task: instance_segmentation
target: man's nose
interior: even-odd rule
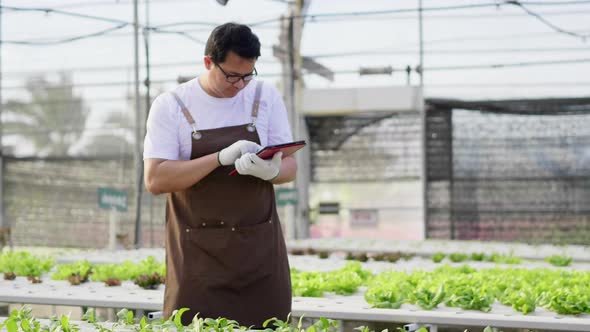
[[[234,86],[237,88],[242,89],[245,85],[246,84],[244,80],[245,79],[240,79],[238,82],[234,83]]]

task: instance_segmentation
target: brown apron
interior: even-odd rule
[[[214,318],[223,317],[234,320],[244,326],[261,327],[266,319],[276,317],[285,321],[291,310],[291,280],[286,248],[276,209],[274,187],[270,182],[251,176],[227,175],[233,167],[219,167],[187,190],[167,194],[166,211],[166,283],[164,299],[164,316],[169,317],[175,309],[186,307],[191,309],[183,314],[183,324],[188,325],[197,312],[201,318]],[[195,123],[180,99],[174,94],[187,120],[193,127],[191,159],[198,158],[218,151],[241,139],[260,142],[255,126],[261,87],[258,82],[252,113],[252,123],[236,126],[197,131]]]

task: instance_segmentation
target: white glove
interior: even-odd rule
[[[246,153],[235,162],[235,166],[238,173],[242,175],[251,175],[266,180],[271,180],[278,176],[280,169],[282,157],[282,152],[276,152],[271,160],[266,160],[262,159],[253,153]]]
[[[246,153],[255,153],[259,151],[262,147],[256,143],[251,141],[244,140],[240,140],[221,150],[218,154],[218,161],[220,165],[224,166],[228,166],[234,164],[236,160],[242,156]]]

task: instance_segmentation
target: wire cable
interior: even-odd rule
[[[128,64],[126,65],[102,66],[84,67],[52,68],[51,70],[41,69],[37,69],[21,71],[6,71],[2,73],[4,80],[8,77],[31,76],[51,72],[59,73],[60,72],[95,72],[118,71],[132,71],[134,64]],[[197,61],[191,60],[193,61],[185,61],[161,63],[150,64],[150,68],[175,68],[190,67],[195,70],[202,67]],[[264,58],[257,60],[257,64],[279,65],[279,61],[274,58],[269,58],[267,59]],[[140,63],[141,68],[145,66],[145,63]]]
[[[129,5],[129,6],[133,5],[133,0],[130,1],[116,0],[110,3],[103,1],[98,1],[90,2],[92,1],[65,4],[63,5],[55,6],[55,8],[63,9],[78,8],[96,6],[114,6]],[[154,0],[149,1],[155,4],[162,4],[167,5],[170,3],[187,3],[196,2],[193,0],[160,0],[158,1]],[[144,4],[148,1],[144,0],[143,1],[139,1],[140,4]]]
[[[20,7],[6,6],[0,5],[0,10],[7,10],[19,12],[42,12],[46,14],[50,14],[51,13],[80,18],[89,19],[98,21],[114,23],[119,24],[124,24],[131,25],[132,22],[125,21],[111,18],[77,13],[49,8]]]
[[[542,2],[538,1],[520,1],[522,4],[534,6],[545,6],[566,5],[573,5],[586,4],[590,3],[590,1],[584,0],[580,0],[576,1],[546,1]]]
[[[158,28],[152,27],[148,27],[149,30],[155,32],[153,33],[168,34],[176,34],[197,43],[201,45],[207,44],[203,41],[190,35],[190,34],[183,31],[171,30],[165,30]]]
[[[475,49],[425,49],[423,53],[432,55],[439,54],[456,54],[460,55],[465,54],[484,54],[529,53],[542,53],[565,52],[590,52],[590,50],[586,47],[557,47],[555,48],[507,48],[491,49],[487,48]],[[407,49],[396,50],[388,49],[378,49],[374,50],[357,51],[345,52],[341,52],[318,54],[306,54],[304,55],[315,59],[344,57],[363,56],[401,55],[412,55],[416,54],[417,50]]]
[[[583,58],[579,59],[556,60],[544,61],[525,62],[509,63],[497,64],[471,65],[449,66],[436,66],[424,68],[424,70],[432,71],[453,70],[483,69],[495,69],[499,68],[520,67],[551,65],[571,64],[578,63],[590,63],[590,58]]]
[[[41,42],[36,43],[29,41],[9,41],[13,44],[32,45],[43,45],[56,44],[78,40],[93,37],[100,36],[120,28],[124,25],[131,25],[132,23],[116,19],[72,12],[50,8],[17,7],[11,6],[0,6],[0,10],[20,11],[29,12],[42,12],[47,14],[51,13],[120,24],[113,28],[86,35],[63,39],[63,41]],[[549,6],[554,5],[590,4],[590,0],[581,0],[579,1],[557,2],[538,2],[506,1],[502,3],[520,7],[528,14],[534,16],[545,24],[551,27],[556,31],[585,39],[589,35],[582,35],[572,31],[567,31],[556,26],[542,17],[538,14],[524,7],[524,4]],[[338,17],[345,18],[361,16],[370,16],[397,13],[411,13],[419,10],[416,8],[407,8],[403,9],[398,9],[360,12],[334,13],[307,14],[293,17],[308,19],[315,22],[320,18],[331,18]],[[189,25],[211,26],[215,24],[211,22],[192,22],[178,22],[149,27],[140,25],[140,27],[149,29],[157,33],[166,34],[177,34],[199,44],[205,44],[203,41],[196,38],[184,31],[174,30],[164,30],[160,28],[182,25]],[[481,4],[475,4],[452,6],[422,8],[423,12],[466,9],[483,8],[501,5],[499,3],[486,3]],[[253,27],[281,21],[291,17],[280,16],[282,17],[269,19],[248,24]]]
[[[150,28],[155,29],[163,28],[167,28],[179,26],[192,25],[200,26],[215,27],[219,25],[219,23],[210,22],[192,21],[185,21],[181,22],[176,22],[164,24],[150,26]]]
[[[525,11],[529,15],[534,17],[557,32],[579,38],[585,42],[590,35],[590,34],[583,35],[572,31],[565,30],[548,21],[548,20],[524,6],[522,2],[518,1],[505,1],[506,4],[514,5],[520,8]]]
[[[526,13],[516,13],[512,14],[500,13],[494,13],[492,14],[472,14],[464,15],[466,14],[444,15],[424,15],[424,19],[430,21],[442,19],[443,20],[469,20],[492,19],[496,20],[501,19],[505,19],[522,18],[530,15]],[[345,21],[349,22],[353,19],[358,20],[362,20],[377,21],[382,20],[389,21],[410,20],[414,21],[417,19],[415,15],[387,15],[389,16],[369,17],[341,18],[326,18],[316,23],[333,22],[338,22]],[[587,15],[590,11],[584,10],[580,10],[576,11],[555,11],[538,13],[547,16],[564,16]],[[311,19],[308,23],[315,23],[317,22]]]
[[[106,29],[96,32],[77,36],[51,41],[24,41],[6,40],[2,40],[1,43],[8,44],[22,45],[35,46],[47,46],[51,45],[62,44],[76,41],[84,39],[102,36],[114,31],[119,30],[129,25],[129,24],[124,23],[111,28]]]
[[[507,34],[503,35],[493,36],[469,36],[446,38],[429,40],[424,42],[425,45],[434,44],[457,43],[457,42],[461,43],[467,41],[483,41],[500,40],[504,40],[508,38],[527,38],[527,39],[543,37],[551,35],[552,37],[556,34],[553,32],[535,32],[533,33]],[[579,30],[576,32],[585,32],[588,30]],[[412,43],[408,45],[416,45],[416,43]]]
[[[313,22],[323,18],[332,18],[337,17],[346,18],[362,16],[373,16],[389,14],[410,13],[415,13],[419,11],[428,12],[445,11],[454,10],[473,9],[495,7],[500,7],[503,3],[480,3],[481,4],[458,5],[452,6],[430,7],[425,7],[421,9],[415,8],[394,9],[386,10],[367,11],[332,13],[304,14],[306,15],[293,16],[293,18],[301,18]],[[540,3],[534,2],[518,2],[521,4],[537,5],[542,4],[547,6],[570,5],[590,4],[590,0],[581,0],[579,1],[557,2],[544,2]],[[250,26],[257,26],[289,19],[291,18],[283,16],[282,17],[254,22],[247,24]],[[509,2],[503,2],[506,4]]]
[[[567,64],[580,63],[590,63],[590,58],[582,58],[578,59],[571,59],[544,61],[526,62],[495,64],[459,65],[461,66],[436,66],[423,68],[426,71],[440,71],[459,70],[482,69],[494,69],[514,67],[520,67]],[[131,85],[133,81],[121,81],[117,82],[85,82],[73,84],[67,84],[59,87],[95,87],[118,86]],[[351,70],[333,70],[334,74],[359,74],[359,69],[353,69]],[[265,73],[258,76],[263,77],[280,77],[289,74],[277,73]],[[171,79],[165,79],[163,80],[154,80],[151,82],[157,84],[174,82],[177,80]],[[9,90],[26,89],[26,86],[7,86],[2,89]],[[394,67],[393,72],[406,72],[406,67]],[[304,72],[304,75],[312,75],[313,73]]]

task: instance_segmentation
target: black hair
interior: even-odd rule
[[[257,59],[260,55],[260,42],[258,38],[251,30],[248,26],[231,22],[219,26],[214,29],[207,40],[205,51],[205,55],[209,55],[214,63],[223,63],[225,60],[228,52],[232,51],[242,58],[251,59]]]

